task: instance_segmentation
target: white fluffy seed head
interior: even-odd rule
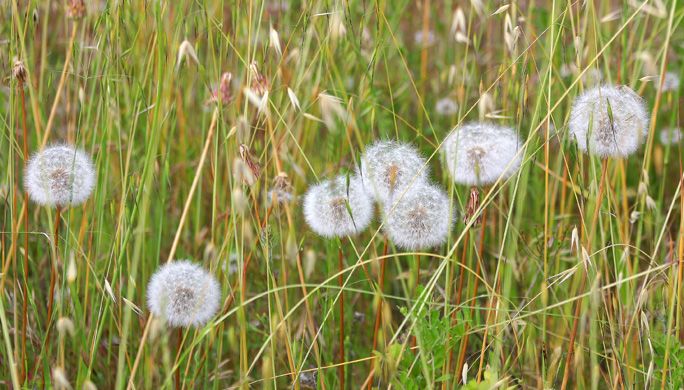
[[[680,79],[678,74],[674,72],[666,72],[664,76],[663,84],[662,87],[662,91],[676,91],[679,89],[680,83]]]
[[[219,308],[221,293],[220,287],[215,277],[199,266],[187,260],[180,260],[167,263],[159,268],[151,278],[147,288],[147,300],[150,311],[156,316],[164,319],[169,326],[176,327],[202,326],[213,317]]]
[[[390,240],[398,247],[407,250],[415,250],[432,248],[444,243],[452,226],[452,216],[449,199],[442,189],[432,184],[425,183],[419,187],[398,197],[396,202],[386,205],[384,211],[385,219],[383,227]]]
[[[372,200],[363,187],[360,177],[355,175],[349,177],[342,175],[333,179],[324,181],[310,187],[304,198],[304,218],[313,231],[322,236],[330,238],[356,234],[364,230],[372,220],[374,208]]]
[[[386,203],[392,196],[403,193],[413,187],[418,187],[426,182],[428,175],[428,170],[425,160],[414,147],[409,144],[392,141],[378,141],[367,148],[361,159],[360,175],[362,178],[364,187],[379,203]]]
[[[466,185],[477,186],[489,185],[495,182],[500,178],[505,179],[509,177],[519,169],[522,159],[522,152],[518,152],[523,144],[512,128],[503,127],[488,123],[478,122],[472,122],[456,128],[448,135],[444,142],[444,151],[447,167],[453,180],[457,183]]]
[[[458,104],[454,100],[449,97],[445,97],[437,101],[435,105],[435,110],[438,115],[447,116],[455,115],[458,111]]]
[[[660,140],[663,145],[678,145],[682,140],[684,138],[681,129],[677,127],[672,127],[670,128],[665,128],[661,130],[659,136]]]
[[[615,86],[603,85],[586,91],[575,99],[571,112],[569,122],[570,133],[575,139],[581,151],[590,153],[603,158],[612,157],[626,157],[635,152],[643,142],[648,132],[649,115],[646,111],[643,99],[627,86]]]
[[[25,188],[32,200],[41,205],[53,207],[67,207],[81,204],[87,200],[93,190],[96,179],[93,164],[89,156],[84,152],[69,145],[55,145],[47,148],[33,155],[28,163],[25,173],[24,182]]]

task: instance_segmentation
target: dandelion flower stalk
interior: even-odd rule
[[[479,192],[478,187],[487,186],[511,176],[520,168],[522,157],[519,149],[522,143],[513,129],[499,126],[484,122],[471,122],[453,130],[444,141],[445,146],[444,150],[447,168],[455,183],[472,186],[464,217],[465,224],[473,216],[479,207]]]
[[[447,137],[444,142],[445,146],[444,150],[447,168],[454,182],[471,186],[463,220],[467,225],[477,213],[480,208],[479,195],[479,187],[490,185],[509,177],[519,170],[522,161],[521,140],[512,128],[504,127],[485,122],[472,122],[456,128]],[[461,300],[463,284],[465,277],[466,247],[464,246],[455,305],[459,305]],[[462,340],[456,372],[460,373],[465,363],[465,355],[468,344],[467,334]],[[486,229],[483,222],[480,234],[480,246],[484,241],[484,236]],[[472,295],[476,298],[479,281],[477,277]],[[472,224],[477,225],[481,223],[482,218],[478,215]],[[486,331],[485,331],[481,353],[484,353],[486,341]],[[480,261],[477,261],[476,275],[480,273]],[[452,353],[448,353],[451,361]],[[486,208],[481,213],[485,214]]]
[[[331,180],[327,180],[310,188],[305,196],[304,203],[304,212],[305,220],[312,230],[321,236],[331,238],[335,237],[339,238],[361,232],[369,225],[373,215],[373,206],[372,201],[363,185],[361,177],[357,175],[350,176],[339,176]],[[344,388],[345,376],[345,353],[344,342],[345,338],[344,325],[344,256],[340,245],[338,249],[338,282],[341,289],[339,293],[340,322],[339,331],[339,361],[338,372],[340,388]]]
[[[649,116],[646,111],[643,99],[627,86],[617,86],[603,85],[589,90],[577,97],[573,105],[569,121],[569,129],[581,151],[597,156],[601,159],[602,165],[597,197],[594,207],[587,237],[586,250],[590,251],[599,215],[605,188],[608,158],[623,159],[636,152],[647,136],[649,128]],[[565,389],[569,380],[571,363],[574,350],[574,343],[577,332],[582,299],[575,303],[575,317],[569,337],[568,352],[566,357],[561,389]],[[585,288],[588,275],[585,271],[580,277],[580,292]]]
[[[64,208],[81,204],[89,198],[95,183],[95,172],[90,157],[82,151],[68,145],[55,145],[44,149],[32,156],[25,169],[24,185],[29,197],[38,204],[55,208],[54,233],[52,242],[53,254],[47,310],[48,337],[52,318],[56,278],[56,266],[59,256],[59,236],[62,212]]]

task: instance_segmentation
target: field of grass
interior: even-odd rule
[[[570,389],[684,388],[684,201],[681,138],[660,136],[681,124],[682,95],[678,79],[684,75],[684,3],[677,0],[313,0],[206,0],[85,0],[85,12],[76,0],[9,0],[0,3],[0,266],[0,388],[146,389],[161,388],[476,389],[503,388]],[[306,224],[302,209],[307,187],[340,174],[353,174],[366,147],[378,139],[411,143],[426,157],[431,180],[445,190],[455,218],[445,244],[418,251],[400,249],[387,237],[379,211],[365,232],[333,239],[320,237]],[[643,98],[650,117],[647,139],[630,157],[604,159],[581,152],[568,129],[574,98],[597,84],[627,85]],[[475,120],[512,127],[520,138],[521,167],[511,176],[474,190],[451,180],[443,152],[445,138],[453,128]],[[186,258],[210,271],[221,285],[220,310],[202,327],[174,328],[150,313],[147,301],[148,281],[161,264]],[[33,153],[55,143],[75,145],[92,157],[97,177],[93,192],[84,204],[58,210],[32,202],[24,190],[25,165]]]

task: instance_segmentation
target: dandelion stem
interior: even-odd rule
[[[197,188],[204,165],[217,123],[219,110],[216,108],[213,113],[211,123],[206,138],[204,146],[196,171],[181,217],[169,255],[167,259],[167,263],[172,260],[179,242],[181,233],[195,192]],[[129,389],[133,387],[133,383],[135,376],[149,331],[153,316],[150,315],[143,333],[139,346],[131,371],[127,388]]]
[[[574,318],[572,328],[569,339],[568,346],[568,351],[565,363],[564,373],[561,386],[561,390],[565,390],[569,379],[570,371],[570,366],[574,349],[574,344],[577,331],[582,303],[582,299],[578,299],[575,305]],[[587,250],[590,253],[592,240],[594,236],[602,201],[608,161],[607,159],[602,159],[602,171],[600,180],[598,193],[591,222],[589,226],[590,234],[586,236]],[[583,291],[586,285],[587,273],[585,272],[581,274],[580,286],[578,290],[579,292]]]
[[[386,257],[388,250],[388,240],[386,237],[385,239],[382,256],[380,260],[380,272],[378,280],[379,297],[380,297],[376,309],[371,354],[372,355],[377,348],[378,334],[382,318],[383,302],[383,298],[382,294],[384,290],[384,284],[386,264]],[[367,389],[370,390],[372,387],[372,378],[374,371],[374,366],[375,360],[371,355],[370,363],[369,380]]]
[[[482,256],[484,248],[484,241],[487,221],[486,208],[484,208],[482,214],[482,222],[479,240],[478,251],[478,255],[476,258],[476,269],[472,295],[474,300],[476,299],[479,286],[479,278],[477,278],[477,274],[479,274],[481,269],[479,258]],[[465,356],[469,340],[469,323],[465,322],[465,335],[461,345],[461,348],[458,361],[456,375],[460,375],[465,362]],[[467,249],[464,247],[462,259],[462,275],[466,270],[465,264]],[[459,282],[459,289],[457,302],[457,306],[460,305],[462,283],[462,279]],[[473,318],[476,304],[472,303],[470,311],[470,317]],[[465,234],[464,245],[467,245],[467,241],[468,235]]]
[[[338,282],[341,288],[339,302],[340,313],[339,336],[339,361],[338,372],[340,389],[345,389],[345,378],[344,376],[345,372],[344,368],[345,358],[345,349],[344,344],[345,340],[344,317],[344,279],[343,275],[344,267],[344,260],[341,246],[338,250],[338,267],[339,269]]]
[[[54,256],[51,262],[51,267],[50,282],[47,311],[47,334],[49,337],[49,330],[53,312],[54,296],[56,281],[56,276],[57,270],[55,265],[58,261],[59,257],[59,235],[61,215],[61,206],[56,207],[54,234],[53,238],[54,252]]]

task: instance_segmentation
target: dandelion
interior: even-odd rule
[[[595,68],[591,68],[586,70],[582,77],[582,82],[588,86],[595,86],[600,84],[603,80],[603,74],[599,69]]]
[[[306,221],[314,232],[325,237],[340,237],[361,232],[369,225],[373,215],[373,202],[363,187],[360,177],[355,175],[348,178],[342,175],[331,180],[327,180],[311,187],[305,196],[304,203],[304,215]]]
[[[82,204],[88,199],[94,187],[96,179],[93,165],[91,159],[85,152],[68,145],[56,145],[47,148],[35,154],[28,163],[25,174],[24,182],[26,190],[33,201],[41,205],[60,208]]]
[[[492,184],[500,178],[504,179],[509,177],[519,169],[522,157],[519,151],[521,142],[513,129],[488,123],[473,122],[454,129],[444,142],[446,163],[453,180],[457,183],[474,186],[480,186]]]
[[[414,147],[408,144],[394,141],[379,141],[368,147],[361,158],[361,166],[360,173],[366,190],[374,196],[379,202],[384,203],[395,194],[400,194],[408,190],[410,186],[418,186],[426,181],[428,174],[425,160]]]
[[[580,150],[594,154],[603,158],[610,157],[625,157],[635,152],[647,136],[649,116],[645,109],[643,99],[627,86],[612,86],[604,85],[586,91],[576,99],[573,105],[569,121],[569,128],[570,132],[577,142]]]
[[[221,292],[219,284],[213,276],[201,267],[186,260],[170,262],[160,267],[150,280],[148,287],[147,299],[149,309],[154,315],[165,319],[167,324],[174,327],[202,326],[216,313],[219,307]]]
[[[414,250],[431,248],[442,244],[446,239],[452,225],[449,200],[446,194],[437,186],[430,184],[425,184],[415,190],[405,194],[393,204],[388,204],[385,209],[385,219],[384,228],[390,240],[398,247],[408,250]]]
[[[456,114],[458,111],[458,105],[452,98],[446,97],[437,101],[435,106],[435,110],[439,115],[446,116],[450,116]]]
[[[683,137],[681,129],[677,127],[672,128],[666,128],[662,130],[659,135],[660,141],[663,145],[676,145],[680,143]]]
[[[434,31],[430,30],[426,32],[420,30],[415,32],[414,36],[414,40],[416,44],[420,46],[427,47],[434,45],[436,41],[436,36]]]
[[[664,76],[662,87],[662,91],[678,91],[680,84],[680,79],[678,74],[674,72],[666,72]]]

